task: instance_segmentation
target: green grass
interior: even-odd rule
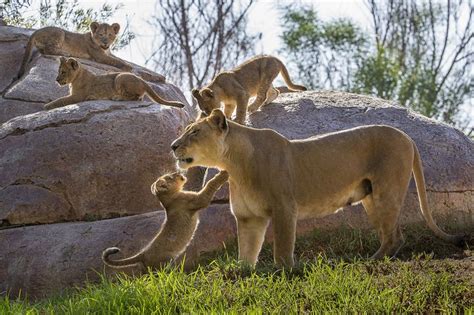
[[[180,266],[172,267],[137,278],[123,276],[108,280],[104,278],[97,284],[91,284],[54,298],[32,302],[19,299],[15,300],[0,299],[0,314],[107,314],[232,313],[277,313],[366,312],[370,313],[429,312],[447,312],[474,313],[474,297],[472,259],[470,251],[457,248],[438,240],[428,230],[410,229],[406,233],[407,243],[397,260],[369,261],[364,259],[377,249],[378,243],[374,233],[342,227],[339,231],[327,233],[319,231],[310,236],[298,239],[296,252],[299,262],[293,270],[278,270],[273,267],[270,245],[264,247],[258,267],[254,270],[235,261],[236,253],[235,244],[228,246],[225,250],[207,255],[196,269],[186,272]],[[428,248],[433,252],[425,253],[424,248]]]

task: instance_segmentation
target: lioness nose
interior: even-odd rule
[[[176,150],[179,146],[177,143],[177,141],[175,141],[171,144],[171,148],[173,151],[177,151]]]

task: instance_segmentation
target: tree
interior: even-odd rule
[[[253,53],[253,48],[258,36],[248,34],[246,30],[247,20],[247,14],[254,1],[222,0],[205,1],[201,0],[159,0],[157,14],[150,24],[157,29],[155,37],[155,49],[147,63],[151,61],[162,73],[166,73],[170,80],[177,83],[184,88],[186,86],[190,89],[200,86],[212,78],[223,68],[234,66]]]
[[[115,13],[124,6],[120,3],[114,6],[104,3],[98,11],[91,8],[84,9],[80,5],[78,0],[58,0],[53,3],[51,0],[41,0],[39,7],[39,14],[27,14],[26,11],[31,9],[32,4],[32,0],[4,0],[0,5],[0,15],[5,21],[9,25],[31,28],[50,26],[55,26],[72,31],[83,32],[89,31],[89,26],[92,21],[105,22],[113,17]],[[122,26],[121,34],[113,48],[117,50],[128,45],[135,36],[130,30],[128,22]]]
[[[366,50],[366,40],[360,28],[348,19],[341,19],[325,22],[318,18],[317,14],[313,9],[308,7],[298,8],[291,5],[283,8],[283,33],[282,37],[284,45],[281,53],[287,56],[290,61],[295,64],[301,81],[311,88],[325,88],[351,90],[353,85],[353,76],[359,65],[361,57]]]
[[[372,35],[364,35],[357,26],[346,20],[345,24],[352,27],[337,27],[345,36],[327,37],[325,30],[338,21],[324,22],[318,19],[312,8],[294,8],[285,14],[283,25],[284,30],[282,38],[290,60],[300,69],[311,69],[311,73],[300,72],[300,76],[312,76],[325,79],[317,83],[316,87],[328,87],[375,95],[387,99],[392,99],[425,115],[466,128],[460,109],[463,104],[472,104],[473,96],[472,84],[473,80],[472,67],[474,54],[473,43],[473,5],[463,0],[442,2],[400,0],[366,1],[372,18]],[[303,38],[298,42],[292,41],[292,36]],[[345,46],[338,45],[341,38],[345,38]],[[304,16],[296,20],[294,16]],[[331,58],[320,58],[327,55]]]

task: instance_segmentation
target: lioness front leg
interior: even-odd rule
[[[294,259],[293,257],[296,235],[296,228],[297,216],[293,209],[289,208],[276,208],[273,211],[272,222],[274,242],[273,244],[274,256],[274,261],[277,266],[286,267],[293,267],[294,263]]]
[[[62,97],[46,104],[45,103],[44,108],[48,110],[51,109],[62,107],[72,104],[78,103],[78,102],[82,101],[82,100],[74,96],[69,95],[69,96]]]
[[[238,243],[239,251],[239,260],[244,261],[248,263],[253,266],[257,263],[258,257],[260,251],[264,240],[266,229],[269,223],[269,218],[255,217],[247,217],[243,218],[237,218]]]

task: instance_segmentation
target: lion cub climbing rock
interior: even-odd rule
[[[154,101],[161,104],[182,108],[184,104],[180,102],[164,100],[142,79],[131,73],[110,73],[102,75],[96,75],[84,68],[78,61],[73,58],[66,59],[65,57],[60,57],[60,64],[56,81],[61,85],[70,84],[70,95],[63,97],[46,104],[44,109],[51,109],[90,100],[98,100],[105,99],[123,101],[129,101],[142,100],[145,93]]]
[[[207,207],[210,203],[215,193],[228,180],[228,173],[222,170],[220,173],[210,180],[200,192],[182,191],[183,187],[186,181],[185,177],[177,172],[165,175],[159,178],[151,187],[151,191],[159,199],[166,211],[166,219],[160,231],[147,246],[137,254],[128,258],[117,260],[111,260],[108,256],[117,253],[121,250],[116,247],[107,248],[102,254],[102,258],[105,264],[113,268],[120,268],[132,266],[137,268],[141,272],[145,272],[148,267],[157,268],[164,264],[174,261],[186,248],[193,237],[199,221],[199,210]]]
[[[274,56],[263,55],[252,58],[232,70],[219,73],[208,85],[199,90],[193,88],[192,93],[196,99],[201,110],[205,116],[209,115],[213,109],[220,108],[222,102],[224,105],[224,113],[229,120],[236,108],[236,116],[235,121],[241,124],[245,122],[248,104],[248,112],[252,112],[258,110],[261,106],[269,103],[276,99],[280,92],[271,85],[276,76],[280,73],[291,91],[306,91],[304,86],[293,84],[289,76],[287,69],[281,61]],[[256,96],[255,100],[249,105],[249,97]]]
[[[70,32],[57,27],[48,27],[42,28],[34,32],[30,37],[26,47],[25,54],[17,77],[20,77],[24,74],[28,63],[31,58],[34,46],[38,49],[41,54],[52,55],[57,55],[87,59],[119,68],[125,71],[132,71],[132,66],[119,58],[114,56],[110,52],[110,48],[115,41],[121,26],[117,23],[112,24],[92,22],[90,25],[91,32],[83,34]]]

